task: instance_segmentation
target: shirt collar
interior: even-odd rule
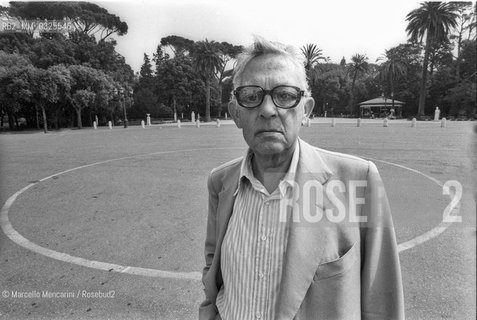
[[[295,179],[298,163],[300,151],[300,144],[297,138],[295,148],[289,168],[286,174],[280,182],[279,187],[280,193],[284,196],[288,187],[293,187],[293,183]],[[246,178],[251,184],[258,183],[261,187],[261,184],[255,177],[253,173],[252,164],[253,151],[249,148],[246,153],[242,161],[241,166],[239,180],[237,189],[234,194],[235,197],[244,182]]]

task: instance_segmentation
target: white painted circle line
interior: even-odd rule
[[[24,237],[14,229],[9,220],[8,215],[10,209],[17,197],[40,182],[77,170],[102,164],[128,159],[140,157],[181,152],[189,152],[209,150],[219,150],[244,149],[239,147],[228,147],[226,148],[210,148],[164,151],[150,153],[123,157],[119,158],[96,162],[91,164],[81,166],[70,169],[48,176],[26,186],[8,198],[0,212],[0,225],[3,231],[7,236],[11,240],[17,244],[31,251],[57,260],[95,269],[146,276],[179,279],[183,279],[200,280],[202,276],[200,272],[173,272],[154,269],[119,265],[86,259],[59,252],[37,245]]]
[[[31,251],[51,258],[57,260],[91,268],[107,271],[154,277],[177,279],[187,279],[200,281],[202,276],[201,272],[174,272],[148,268],[134,267],[102,262],[69,255],[69,254],[59,252],[37,245],[24,237],[14,229],[9,220],[8,215],[10,209],[17,197],[32,187],[39,183],[66,173],[93,166],[123,160],[146,156],[184,152],[239,149],[245,149],[241,147],[227,147],[223,148],[207,148],[165,151],[129,156],[97,162],[73,168],[45,177],[34,183],[30,184],[18,191],[7,199],[0,212],[0,226],[9,239],[21,246]],[[416,246],[437,236],[445,230],[448,226],[443,226],[441,222],[439,226],[413,239],[398,245],[398,249],[400,252]],[[377,159],[367,158],[373,161],[381,162],[408,170],[419,174],[442,186],[441,182],[425,174],[413,169],[397,164]]]
[[[398,251],[401,252],[410,249],[431,239],[436,237],[445,231],[450,225],[450,224],[442,222],[439,225],[423,234],[405,242],[398,244]],[[405,169],[423,176],[432,181],[441,187],[443,187],[443,183],[436,179],[417,170],[410,168],[401,165],[386,161],[377,159],[369,158],[367,156],[367,159],[374,161],[383,163]]]

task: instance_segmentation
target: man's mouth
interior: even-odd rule
[[[277,129],[262,129],[264,130],[259,130],[255,133],[258,135],[258,134],[267,133],[282,133],[282,131]]]

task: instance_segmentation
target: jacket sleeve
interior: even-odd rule
[[[381,178],[374,163],[369,162],[365,200],[363,211],[368,218],[367,222],[363,225],[361,247],[362,254],[361,287],[361,301],[362,319],[404,319],[404,300],[400,266],[396,240],[389,204]]]
[[[208,180],[207,187],[208,185],[208,215],[205,246],[205,266],[203,269],[202,281],[205,287],[206,283],[205,279],[212,263],[214,257],[216,245],[216,231],[218,196],[213,184],[212,174],[210,174]],[[206,294],[205,300],[201,304],[199,308],[199,320],[211,320],[215,319],[218,313],[216,306]]]

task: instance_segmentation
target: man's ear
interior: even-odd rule
[[[313,110],[315,103],[314,99],[311,97],[307,97],[307,98],[304,104],[304,113],[305,111],[304,117],[306,118],[310,116]]]
[[[241,129],[242,127],[240,113],[239,105],[238,107],[236,100],[231,100],[228,104],[228,110],[235,123],[237,127]]]

